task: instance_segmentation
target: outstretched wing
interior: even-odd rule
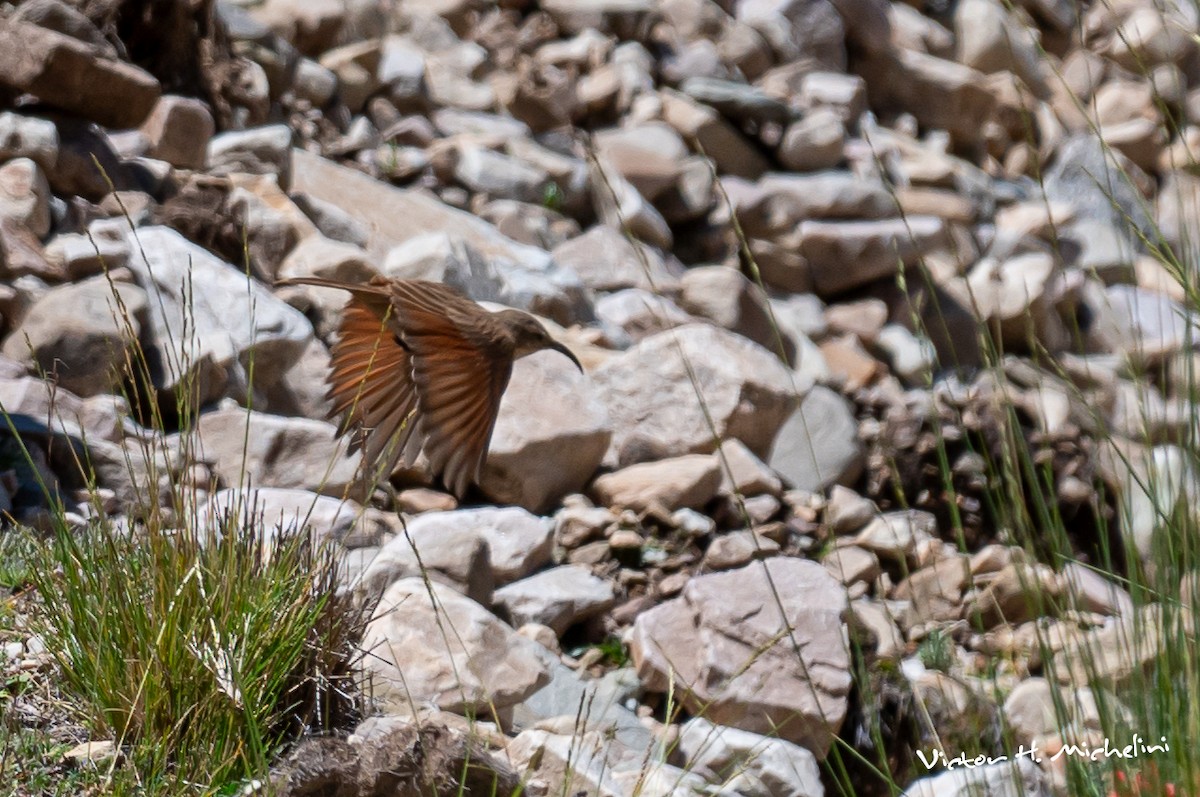
[[[363,450],[363,464],[372,479],[387,479],[403,456],[417,427],[417,393],[413,381],[410,357],[398,335],[391,308],[385,299],[353,292],[343,311],[336,342],[331,346],[330,395],[333,416],[344,414],[343,432],[353,428],[355,445]]]
[[[411,371],[426,456],[434,473],[441,473],[444,484],[461,498],[472,481],[477,481],[499,410],[500,401],[511,374],[513,355],[512,337],[507,330],[473,302],[440,283],[417,281],[396,281],[391,284],[391,299],[402,341],[411,360]]]

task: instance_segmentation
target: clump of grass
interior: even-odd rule
[[[917,656],[927,669],[949,673],[954,663],[954,644],[952,638],[946,633],[940,629],[935,629],[918,645]]]
[[[123,754],[102,772],[101,793],[174,794],[232,794],[265,775],[284,746],[306,733],[348,728],[361,708],[354,670],[363,617],[338,590],[336,550],[308,532],[270,528],[250,505],[222,516],[204,511],[205,491],[177,476],[198,461],[187,432],[202,404],[190,355],[196,348],[189,283],[180,340],[172,340],[170,371],[180,376],[174,388],[161,390],[119,292],[113,287],[113,317],[131,339],[120,374],[114,375],[131,407],[148,408],[145,433],[125,441],[126,464],[139,495],[125,518],[110,518],[104,511],[85,440],[74,463],[88,486],[88,520],[69,512],[56,492],[40,484],[50,519],[47,536],[0,536],[0,582],[11,587],[31,584],[38,593],[33,621],[57,667],[60,692],[94,740],[113,740]],[[2,407],[0,417],[27,459],[31,453]],[[246,380],[252,383],[254,370],[251,351]]]
[[[43,635],[61,670],[64,688],[74,699],[94,737],[113,739],[123,747],[144,789],[185,784],[205,793],[264,773],[282,743],[304,731],[333,727],[353,716],[355,704],[350,665],[359,623],[337,592],[331,555],[302,534],[278,534],[235,516],[212,522],[213,528],[176,532],[151,521],[129,534],[102,520],[76,531],[60,523],[34,574],[43,605]]]
[[[31,583],[33,578],[33,571],[37,548],[36,542],[27,528],[17,527],[0,533],[0,589],[17,590]]]

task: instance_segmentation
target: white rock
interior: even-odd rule
[[[724,790],[746,797],[824,797],[819,765],[811,751],[783,740],[714,724],[703,717],[694,717],[681,726],[677,751],[685,760],[685,769],[702,775],[713,783],[720,783]]]
[[[837,483],[849,483],[856,479],[864,464],[865,453],[858,439],[858,426],[845,399],[822,385],[811,389],[801,404],[779,428],[766,461],[768,465],[793,487],[813,492],[821,491]]]
[[[614,432],[609,458],[622,465],[691,453],[710,452],[721,439],[738,438],[757,454],[763,454],[795,401],[789,373],[777,357],[742,337],[710,325],[692,324],[650,336],[596,370],[593,377],[608,408]],[[700,393],[717,429],[710,429],[696,392]],[[689,366],[698,383],[693,386],[689,374]]]
[[[364,508],[354,500],[336,498],[305,490],[262,487],[249,489],[232,488],[218,491],[210,496],[199,513],[198,527],[212,529],[229,517],[236,518],[238,522],[247,521],[262,529],[273,540],[279,530],[292,535],[301,529],[309,529],[315,541],[334,541],[356,547],[374,544],[383,530],[379,524],[366,517]]]
[[[670,511],[681,508],[701,508],[716,495],[721,481],[720,462],[715,456],[694,454],[651,462],[634,464],[612,473],[601,475],[593,482],[592,490],[600,504],[642,511],[659,506]]]
[[[1052,792],[1037,766],[1027,758],[1022,758],[1017,763],[1009,762],[996,763],[972,769],[956,768],[935,776],[918,780],[903,793],[902,797],[1050,797]]]
[[[610,444],[612,433],[607,410],[595,385],[559,352],[543,351],[518,360],[502,400],[488,455],[481,474],[480,488],[495,500],[518,505],[533,511],[546,511],[565,495],[582,490],[598,468]]]
[[[629,646],[640,677],[648,690],[665,692],[672,688],[685,708],[720,724],[774,736],[804,746],[823,759],[846,713],[850,685],[849,658],[842,621],[846,605],[845,589],[817,563],[788,557],[774,557],[735,570],[695,577],[686,584],[681,595],[637,616]],[[780,606],[791,630],[781,624]]]
[[[616,597],[611,583],[593,575],[588,568],[577,565],[563,565],[510,584],[495,591],[494,600],[518,626],[530,623],[538,623],[554,629],[560,635],[571,626],[612,606]]]
[[[276,298],[268,289],[238,269],[182,237],[177,231],[163,227],[144,227],[130,233],[129,244],[135,255],[128,264],[149,297],[149,338],[163,369],[158,386],[168,390],[181,382],[188,373],[196,371],[200,403],[222,396],[230,382],[244,389],[252,356],[256,388],[272,385],[307,346],[314,334],[310,322],[298,311]]]
[[[337,497],[360,494],[365,486],[359,475],[359,454],[348,454],[346,439],[337,437],[337,427],[330,423],[302,418],[276,416],[235,407],[201,414],[196,422],[193,441],[199,458],[209,463],[226,486],[278,487],[311,490]]]
[[[483,607],[442,584],[414,577],[396,582],[385,592],[361,642],[363,668],[372,680],[374,696],[389,713],[407,714],[428,704],[456,713],[491,712],[520,702],[547,683],[546,669],[537,653],[535,643],[518,635]]]
[[[406,530],[387,542],[367,565],[353,586],[358,600],[364,606],[373,606],[392,585],[404,579],[425,577],[447,586],[481,604],[490,605],[494,587],[487,543],[477,529],[457,523],[457,512],[430,512],[408,521]]]
[[[11,219],[18,222],[40,239],[49,233],[51,226],[50,202],[51,190],[45,173],[36,162],[28,158],[16,158],[0,166],[0,217]]]

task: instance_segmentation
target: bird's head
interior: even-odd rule
[[[498,313],[498,317],[512,333],[515,342],[514,359],[522,357],[543,350],[552,350],[562,354],[572,361],[582,374],[583,369],[578,359],[567,347],[553,339],[539,321],[529,314],[516,310],[505,310]]]

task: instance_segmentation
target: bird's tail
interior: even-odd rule
[[[319,277],[291,277],[286,280],[275,280],[275,287],[289,286],[289,284],[310,284],[319,288],[336,288],[342,290],[349,290],[350,293],[354,293],[356,289],[367,288],[362,284],[355,284],[348,282],[339,282],[336,280],[325,280]]]
[[[348,291],[352,297],[351,302],[357,301],[380,317],[385,319],[391,311],[386,279],[375,277],[370,282],[353,283],[314,277],[298,277],[278,280],[274,282],[274,287],[304,285]]]
[[[325,280],[321,277],[290,277],[285,280],[275,280],[275,287],[292,286],[292,284],[307,284],[319,288],[335,288],[339,290],[346,290],[356,296],[385,296],[389,294],[385,287],[386,281],[375,276],[371,282],[343,282],[336,280]]]

